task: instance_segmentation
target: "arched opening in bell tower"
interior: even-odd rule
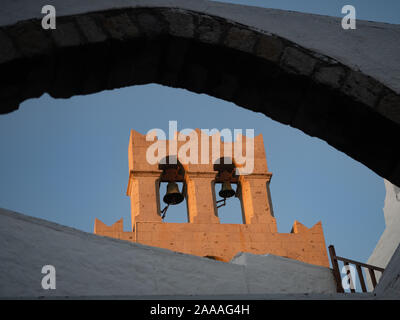
[[[214,181],[213,182],[214,199],[216,210],[220,223],[232,223],[230,224],[244,223],[243,212],[243,207],[241,199],[241,189],[238,175],[236,173],[236,167],[231,157],[223,157],[216,160],[213,166],[214,171],[218,172]]]
[[[157,186],[158,188],[158,197],[157,197],[159,212],[163,222],[185,223],[188,222],[187,205],[183,204],[186,202],[186,185],[184,181],[185,172],[184,168],[177,158],[176,156],[167,156],[161,160],[158,167],[162,172]]]

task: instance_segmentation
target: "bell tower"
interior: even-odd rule
[[[273,213],[269,187],[272,175],[268,170],[262,135],[251,138],[239,135],[234,142],[222,142],[219,132],[210,137],[197,128],[188,135],[189,141],[196,142],[191,144],[190,162],[187,158],[187,141],[183,139],[147,141],[145,136],[132,129],[128,146],[129,176],[127,193],[131,201],[131,231],[123,231],[122,219],[111,226],[107,226],[99,220],[95,220],[95,233],[102,235],[205,257],[210,257],[223,261],[230,261],[238,252],[248,252],[256,254],[274,254],[309,263],[328,267],[329,265],[321,221],[309,229],[295,220],[291,233],[278,233],[276,221]],[[231,199],[237,198],[241,202],[243,224],[221,224],[218,215],[218,209]],[[186,200],[188,219],[188,223],[167,223],[163,220],[169,208]],[[149,160],[149,154],[158,142],[166,154]],[[160,201],[160,183],[167,183],[167,191]],[[246,150],[246,158],[245,162],[239,160],[242,150]],[[252,163],[252,170],[248,172],[247,161]],[[220,187],[220,191],[216,195],[215,186]],[[247,154],[248,150],[252,150],[251,154]],[[180,190],[178,183],[182,185]]]

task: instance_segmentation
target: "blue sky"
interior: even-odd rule
[[[366,262],[384,229],[383,209],[385,193],[383,179],[362,165],[318,139],[310,137],[298,130],[276,122],[262,115],[209,96],[152,84],[103,92],[92,95],[74,97],[70,99],[53,99],[47,95],[24,102],[18,111],[0,117],[0,207],[6,208],[87,231],[92,233],[95,216],[109,225],[123,217],[126,231],[130,224],[130,201],[125,194],[128,178],[128,141],[131,128],[145,134],[151,128],[160,128],[168,132],[168,120],[178,120],[178,128],[254,129],[256,134],[263,134],[269,170],[273,173],[271,185],[272,200],[279,232],[289,232],[295,219],[310,227],[322,220],[327,245],[334,244],[339,255]],[[396,23],[400,23],[400,1],[365,1],[281,1],[229,1],[269,7],[340,16],[340,7],[345,4],[352,4],[356,6],[358,18]],[[240,207],[237,199],[231,199],[226,207],[221,208],[219,212],[222,222],[241,223]],[[186,209],[184,203],[168,210],[166,221],[185,222]]]

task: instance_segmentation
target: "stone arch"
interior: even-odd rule
[[[31,19],[0,27],[0,97],[1,113],[7,113],[17,109],[20,103],[30,98],[38,97],[46,92],[55,98],[68,98],[75,95],[95,93],[104,90],[140,84],[155,83],[211,95],[265,115],[317,137],[362,163],[378,174],[395,184],[400,186],[400,148],[395,148],[400,130],[399,94],[377,80],[328,56],[308,49],[285,38],[217,16],[185,9],[162,7],[143,8],[137,7],[93,12],[59,17],[55,31],[42,30],[40,19]]]
[[[234,157],[230,157],[224,156],[215,160],[213,164],[213,170],[218,172],[225,169],[226,170],[232,170],[236,169],[237,166]]]
[[[184,165],[181,163],[176,155],[167,155],[167,156],[160,160],[159,162],[158,169],[162,171],[160,175],[162,181],[166,182],[168,181],[168,177],[162,177],[170,167],[176,169],[176,174],[175,181],[179,182],[183,182],[184,180],[185,173],[186,169]]]

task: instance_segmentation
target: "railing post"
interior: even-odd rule
[[[333,269],[333,274],[335,278],[337,287],[337,292],[340,293],[344,293],[344,290],[342,286],[339,268],[334,247],[335,246],[331,245],[329,247],[329,252]]]
[[[339,256],[337,256],[333,245],[329,245],[329,252],[333,269],[333,273],[337,284],[337,292],[341,293],[345,293],[342,283],[338,262],[339,260],[343,262],[346,267],[350,264],[354,264],[357,270],[358,275],[363,292],[367,292],[367,290],[363,274],[362,267],[368,269],[373,286],[374,290],[378,282],[376,281],[375,271],[378,271],[382,273],[386,270],[383,268],[379,267],[356,261]],[[357,279],[353,279],[352,274],[351,276],[351,271],[347,268],[347,275],[350,281],[350,290],[352,293],[356,292],[354,286],[354,281]]]
[[[351,273],[350,269],[349,264],[348,262],[344,262],[344,264],[347,268],[346,267],[347,271],[346,269],[346,275],[349,279],[350,291],[353,293],[355,293],[355,288],[353,279]]]
[[[371,279],[373,286],[374,290],[375,288],[377,284],[377,283],[374,271],[373,269],[368,269],[370,274]]]
[[[364,279],[362,270],[360,265],[356,265],[356,268],[358,273],[359,279],[362,289],[363,292],[367,292],[367,291]]]

